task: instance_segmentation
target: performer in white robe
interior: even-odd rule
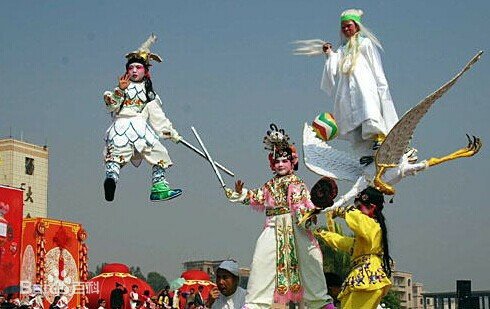
[[[327,288],[323,273],[323,260],[321,251],[317,241],[310,230],[311,220],[302,220],[303,216],[316,209],[310,200],[309,192],[304,183],[293,171],[297,169],[298,157],[294,146],[287,144],[287,135],[283,144],[273,142],[269,156],[270,165],[276,175],[259,189],[253,190],[244,189],[242,181],[237,181],[234,191],[227,189],[227,196],[230,201],[250,205],[254,210],[265,211],[267,217],[264,229],[257,241],[251,268],[244,308],[249,309],[271,308],[272,303],[288,304],[288,302],[303,303],[309,308],[314,309],[323,308],[332,303],[332,299],[327,293]],[[270,146],[267,142],[274,133],[280,132],[275,130],[266,139],[265,143]]]
[[[369,145],[368,149],[377,147],[399,119],[394,107],[378,50],[379,42],[361,23],[362,10],[349,9],[341,14],[341,30],[342,44],[335,53],[332,49],[331,44],[327,43],[322,47],[327,57],[325,64],[321,86],[334,100],[334,107],[333,114],[337,121],[339,129],[339,138],[350,140],[354,148],[363,147],[367,140]],[[358,150],[364,155],[366,151]]]

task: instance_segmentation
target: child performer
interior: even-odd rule
[[[378,50],[381,46],[378,40],[368,29],[363,26],[361,19],[363,12],[357,9],[348,9],[341,14],[341,40],[342,44],[335,53],[330,43],[324,43],[323,50],[327,57],[320,87],[333,97],[334,103],[334,114],[339,127],[339,137],[350,141],[356,149],[364,155],[369,155],[366,150],[378,148],[388,133],[398,120],[398,116],[394,107]]]
[[[180,195],[183,191],[179,189],[171,189],[165,178],[165,169],[173,164],[165,147],[159,141],[160,137],[170,139],[177,143],[182,139],[163,112],[160,98],[153,89],[149,69],[151,65],[149,60],[162,61],[159,55],[150,52],[150,47],[157,39],[153,34],[141,46],[138,50],[127,54],[126,73],[119,78],[119,83],[113,92],[107,90],[104,94],[104,99],[107,109],[113,114],[113,122],[107,131],[105,137],[106,147],[104,152],[105,156],[105,164],[106,178],[104,182],[105,198],[108,202],[113,200],[116,184],[119,179],[120,169],[130,161],[138,168],[143,158],[152,166],[152,183],[150,200],[154,201],[171,199]]]
[[[271,151],[268,155],[270,166],[275,176],[259,189],[249,190],[243,187],[243,183],[239,179],[235,185],[235,192],[227,188],[227,196],[230,201],[250,205],[254,210],[265,211],[266,215],[265,227],[257,241],[251,268],[244,308],[256,309],[261,308],[271,308],[272,303],[304,302],[308,308],[323,308],[333,300],[327,293],[327,289],[323,274],[323,259],[318,243],[309,229],[312,220],[307,220],[303,226],[297,225],[304,215],[316,209],[310,200],[309,192],[304,183],[294,172],[298,166],[298,156],[295,147],[288,142],[289,138],[284,132],[272,124],[264,140],[267,149]]]
[[[372,187],[368,187],[357,196],[353,206],[335,208],[326,214],[332,218],[339,217],[344,218],[349,228],[354,232],[354,237],[343,236],[332,231],[331,219],[327,218],[330,231],[317,232],[332,248],[341,250],[351,254],[351,270],[344,282],[338,298],[341,303],[341,308],[355,308],[376,309],[382,298],[388,291],[392,285],[389,279],[391,275],[391,258],[389,254],[387,231],[383,214],[384,197],[382,193]]]

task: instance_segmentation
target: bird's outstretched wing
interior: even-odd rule
[[[438,99],[451,88],[464,73],[469,70],[472,65],[478,61],[483,52],[479,51],[466,65],[458,74],[440,88],[424,99],[417,105],[404,114],[404,115],[389,132],[385,140],[377,151],[376,154],[376,165],[394,165],[398,164],[406,149],[417,125],[433,104]]]
[[[354,156],[347,152],[335,149],[323,141],[316,137],[314,132],[309,125],[305,123],[303,134],[303,142],[304,162],[308,169],[317,174],[323,176],[327,176],[335,179],[344,180],[348,180],[354,182],[363,174],[364,168]]]

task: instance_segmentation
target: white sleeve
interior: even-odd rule
[[[387,80],[384,72],[380,55],[378,51],[377,47],[375,47],[370,39],[364,38],[363,43],[365,44],[366,52],[366,56],[374,77],[376,81],[376,86],[379,98],[380,98],[381,106],[383,117],[387,126],[388,131],[398,122],[398,118],[392,99],[389,89]]]
[[[173,127],[172,122],[168,119],[163,111],[161,101],[158,95],[153,100],[147,103],[142,113],[143,113],[148,120],[151,126],[160,137],[164,137],[164,135],[168,135],[172,136],[176,134],[178,135],[177,131]]]
[[[420,162],[413,164],[408,164],[407,167],[406,165],[402,171],[402,177],[410,176],[414,176],[420,171],[426,170],[429,167],[427,159]]]
[[[245,188],[242,188],[242,190],[241,194],[238,193],[231,189],[227,188],[226,191],[226,195],[229,201],[233,203],[244,203],[246,198],[247,198],[248,192],[249,190]]]
[[[338,64],[340,60],[342,55],[340,49],[336,52],[332,52],[329,56],[328,54],[324,67],[322,79],[320,88],[326,92],[331,96],[333,95],[336,84],[336,77],[338,70]]]
[[[338,199],[329,209],[335,209],[344,206],[360,192],[369,186],[369,181],[367,180],[365,175],[364,175],[360,177],[359,177],[351,189],[345,194]]]
[[[416,175],[420,171],[422,171],[428,168],[427,160],[418,163],[410,164],[407,160],[403,160],[399,165],[393,168],[388,169],[383,176],[383,181],[391,185],[394,185],[400,182],[404,177],[408,176],[412,176]]]

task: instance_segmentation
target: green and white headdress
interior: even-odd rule
[[[351,20],[357,23],[357,24],[362,23],[361,21],[363,13],[363,11],[359,9],[349,9],[342,12],[342,13],[340,17],[340,21],[346,21]]]

